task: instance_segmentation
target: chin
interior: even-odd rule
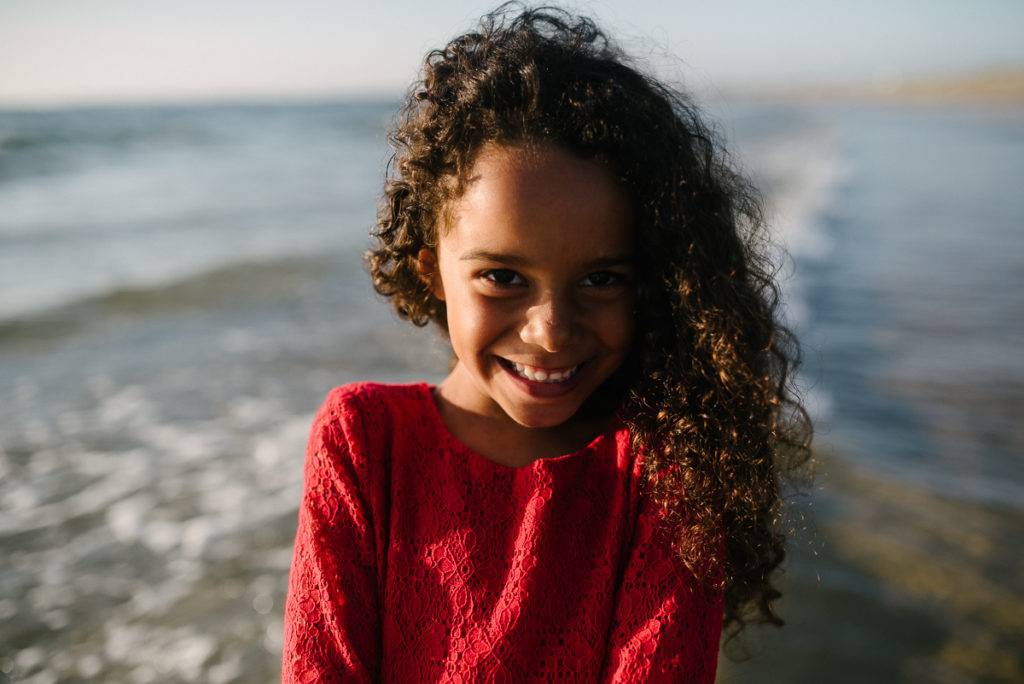
[[[539,407],[524,411],[505,408],[506,414],[514,421],[521,426],[534,429],[553,428],[568,422],[578,411],[579,406],[574,406],[570,409],[562,407],[553,407],[549,410]]]
[[[521,419],[513,416],[513,420],[520,425],[527,428],[534,429],[554,428],[567,422],[568,418],[557,418]]]

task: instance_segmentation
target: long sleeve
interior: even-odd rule
[[[677,682],[712,684],[715,679],[723,615],[722,593],[704,591],[693,576],[672,556],[667,540],[658,537],[657,517],[646,507],[638,517],[637,527],[617,598],[606,659],[600,680],[609,684]]]
[[[356,383],[332,390],[313,423],[306,456],[304,484],[285,614],[283,682],[532,682],[557,681],[615,684],[678,682],[709,684],[714,681],[722,616],[721,596],[703,592],[696,579],[674,557],[649,500],[642,493],[642,454],[635,453],[628,428],[616,423],[579,451],[512,468],[490,460],[461,443],[445,426],[429,384],[399,385]]]
[[[341,417],[346,415],[340,396],[329,396],[314,420],[307,447],[303,491],[285,609],[282,682],[368,682],[378,680],[380,658],[378,545],[374,529],[374,501],[366,486],[366,460],[353,449],[351,427]]]

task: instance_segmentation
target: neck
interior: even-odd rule
[[[595,415],[579,413],[564,423],[549,427],[526,427],[512,420],[494,400],[482,400],[478,394],[466,391],[464,383],[473,381],[459,364],[452,372],[435,390],[435,399],[444,422],[453,435],[476,452],[492,460],[509,465],[521,466],[540,458],[547,458],[575,452],[589,444],[596,436],[608,428],[611,416],[606,413]]]

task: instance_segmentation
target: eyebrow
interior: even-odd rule
[[[460,261],[489,261],[512,266],[523,266],[529,263],[527,259],[519,255],[498,253],[485,250],[473,250],[460,257]],[[604,268],[613,266],[630,265],[634,264],[634,257],[630,255],[614,255],[595,259],[587,264],[589,268]]]

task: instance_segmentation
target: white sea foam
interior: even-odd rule
[[[116,502],[109,506],[106,511],[107,522],[116,539],[123,543],[138,542],[144,529],[143,521],[146,513],[154,507],[154,499],[150,494],[143,492]]]
[[[785,262],[781,253],[775,255],[784,267],[778,274],[782,297],[781,310],[784,322],[800,336],[806,352],[811,350],[802,334],[810,323],[806,281],[801,275],[801,266],[828,258],[833,246],[826,224],[827,213],[836,200],[836,194],[848,171],[842,159],[836,130],[824,125],[811,125],[757,138],[744,147],[747,158],[758,177],[765,179],[768,189],[766,196],[769,223],[776,243],[793,259]],[[826,390],[803,375],[798,375],[795,382],[809,412],[817,419],[830,415],[833,400]]]
[[[290,563],[292,532],[287,532],[269,548],[267,532],[294,518],[301,488],[302,462],[311,415],[289,415],[275,398],[241,397],[226,405],[220,418],[184,421],[163,416],[170,406],[149,387],[96,382],[94,404],[75,410],[75,420],[65,419],[60,442],[34,451],[29,461],[17,466],[5,452],[0,461],[15,476],[0,482],[0,535],[32,534],[33,544],[6,554],[3,568],[13,597],[0,605],[0,615],[34,614],[54,634],[79,629],[76,652],[59,661],[40,650],[24,650],[9,664],[20,680],[31,681],[83,676],[102,678],[114,670],[135,681],[232,681],[244,667],[238,651],[221,651],[222,641],[233,637],[251,641],[259,648],[280,649],[281,576]],[[77,442],[96,429],[136,446],[119,451],[78,450]],[[219,612],[235,622],[236,635],[172,626],[182,619],[202,621]],[[248,587],[235,578],[213,587],[207,578],[226,562],[239,566],[240,577],[259,570]],[[47,495],[47,487],[77,480],[83,484],[67,493]],[[82,612],[98,600],[108,601],[101,612]],[[39,435],[53,440],[53,432],[43,425]],[[193,603],[191,616],[179,612]]]
[[[799,263],[820,261],[827,258],[832,248],[832,241],[824,225],[825,213],[834,202],[836,190],[846,174],[846,169],[839,156],[838,141],[834,131],[824,126],[801,129],[784,135],[764,137],[749,152],[759,174],[768,179],[772,191],[767,197],[770,224],[778,242],[796,262],[796,270],[781,281],[788,320],[796,326],[806,325],[808,311],[799,271]]]
[[[243,679],[243,667],[241,657],[236,655],[210,666],[206,674],[208,681],[212,684],[224,684],[231,682],[239,681]]]
[[[141,629],[128,624],[111,624],[105,629],[106,655],[110,660],[124,664],[136,666],[134,671],[141,679],[155,681],[174,676],[180,677],[186,681],[198,681],[202,678],[203,666],[216,650],[216,641],[213,636],[202,634],[191,628],[181,627],[172,629],[162,628]]]

